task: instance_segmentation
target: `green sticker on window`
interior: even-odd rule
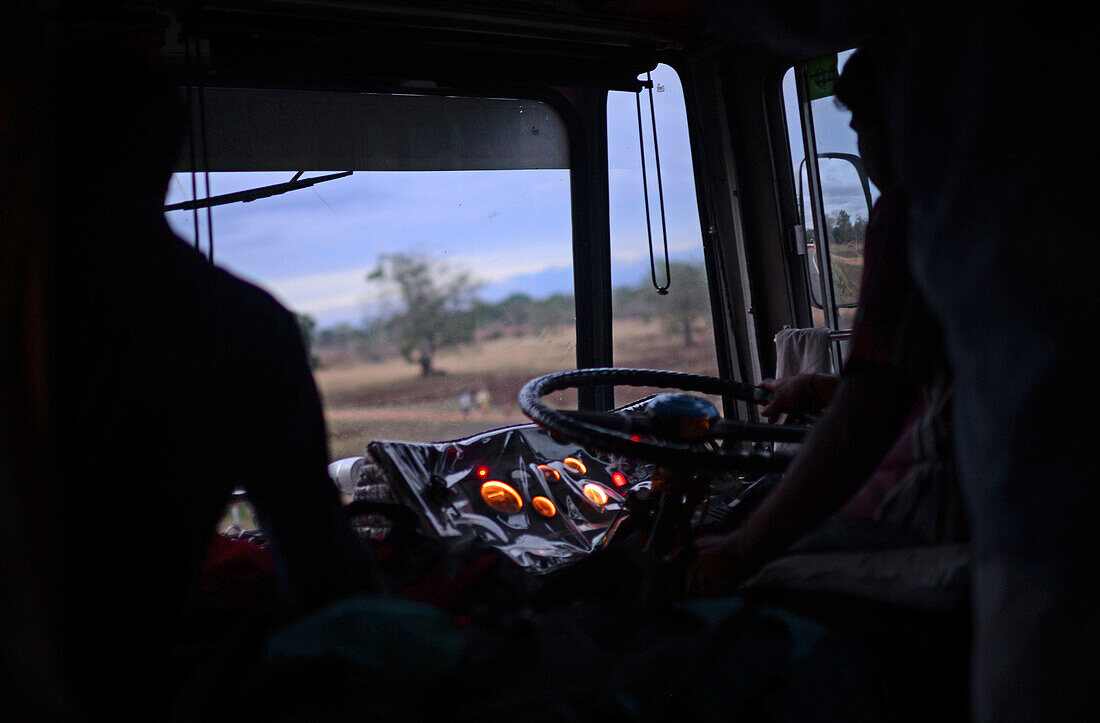
[[[832,54],[806,62],[806,71],[808,94],[811,101],[835,95],[835,87],[838,77],[838,58],[836,54]]]

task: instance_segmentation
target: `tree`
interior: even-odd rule
[[[316,325],[316,321],[312,316],[302,313],[296,313],[294,314],[311,369],[317,369],[320,365],[320,360],[313,352],[313,347]]]
[[[689,347],[694,344],[693,323],[701,315],[710,313],[708,287],[705,269],[699,265],[673,261],[670,265],[671,284],[667,295],[655,297],[661,302],[664,313],[672,327],[682,330],[684,347]]]
[[[846,210],[842,209],[828,216],[829,226],[829,239],[831,244],[836,245],[846,245],[851,243],[855,239],[851,220],[850,216]]]
[[[366,277],[368,282],[383,284],[396,289],[405,309],[388,319],[387,326],[400,339],[400,352],[408,361],[418,363],[423,377],[438,373],[432,364],[439,348],[472,340],[475,326],[475,311],[473,307],[477,285],[468,272],[458,272],[420,256],[405,254],[393,254],[380,257],[377,267]]]
[[[615,315],[620,318],[634,317],[646,320],[655,317],[664,320],[669,331],[682,333],[684,347],[694,346],[695,322],[702,316],[707,317],[710,312],[707,278],[704,266],[683,262],[671,262],[669,266],[671,282],[667,295],[661,295],[653,288],[650,274],[646,274],[636,286],[616,287],[613,292],[613,305]]]
[[[857,215],[856,220],[852,226],[854,239],[858,243],[862,244],[866,234],[867,220],[861,215]]]
[[[639,318],[646,321],[655,316],[660,316],[664,313],[658,306],[661,299],[652,285],[648,273],[638,284],[630,286],[618,286],[613,289],[612,302],[615,316],[622,318]]]

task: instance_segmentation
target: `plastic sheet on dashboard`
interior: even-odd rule
[[[559,440],[537,425],[527,424],[491,431],[461,440],[437,443],[375,441],[367,446],[367,460],[384,471],[396,497],[419,516],[426,529],[443,538],[475,538],[500,551],[531,573],[547,573],[586,555],[610,541],[619,520],[625,516],[625,492],[649,481],[654,465]]]

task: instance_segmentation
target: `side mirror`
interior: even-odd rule
[[[829,254],[831,277],[837,308],[849,308],[857,306],[862,268],[862,241],[872,205],[870,183],[861,159],[857,154],[834,152],[823,152],[816,155],[821,181],[826,229],[817,229],[812,212],[805,204],[806,172],[806,158],[799,164],[799,188],[798,197],[799,211],[806,242],[806,266],[812,301],[816,307],[823,308],[821,259],[825,253]]]

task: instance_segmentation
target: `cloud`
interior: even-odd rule
[[[260,283],[285,305],[297,311],[317,315],[331,316],[332,312],[344,310],[348,320],[357,319],[369,307],[389,307],[393,302],[393,295],[381,286],[367,283],[366,276],[374,269],[372,265],[340,270],[256,281]],[[476,267],[476,255],[454,259],[453,266],[471,270],[479,281],[490,283],[502,282],[517,277],[571,268],[571,256],[567,253],[535,262],[520,254],[516,258],[487,267]]]
[[[380,286],[364,280],[382,253],[417,252],[469,271],[492,289],[528,285],[541,289],[571,288],[572,249],[571,206],[569,171],[555,170],[439,172],[357,172],[349,177],[266,199],[214,208],[215,259],[217,263],[264,286],[290,308],[315,315],[323,325],[359,320],[366,311],[395,302]],[[653,77],[668,90],[655,96],[671,254],[701,253],[697,205],[682,105],[675,103],[679,83],[672,71],[661,66]],[[645,263],[648,253],[637,153],[637,124],[632,94],[613,94],[617,114],[610,122],[612,150],[611,167],[612,254],[615,264]],[[294,171],[279,173],[212,173],[214,195],[287,181]],[[170,225],[186,240],[193,234],[191,213],[168,213]],[[181,174],[169,187],[169,203],[190,197],[190,177]],[[650,177],[654,232],[659,236],[655,176]],[[205,218],[200,233],[205,246]]]
[[[333,272],[313,273],[273,279],[254,279],[245,271],[240,271],[227,265],[230,271],[261,285],[287,307],[301,313],[318,314],[341,308],[360,308],[374,297],[382,298],[381,294],[366,283],[365,279],[371,267],[358,267]]]

